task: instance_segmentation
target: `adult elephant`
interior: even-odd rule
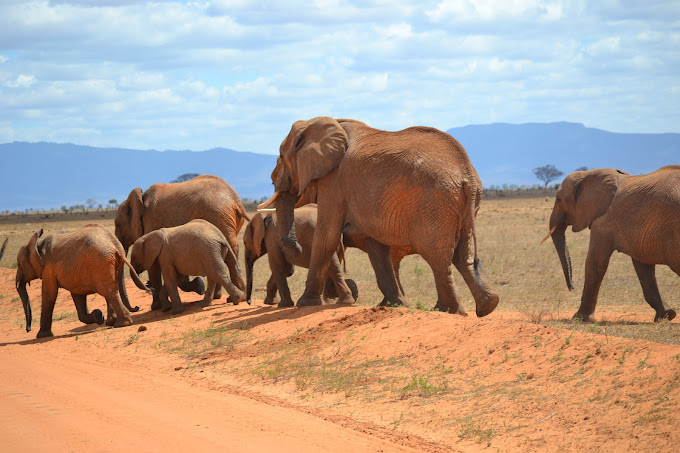
[[[318,117],[310,120],[295,122],[280,147],[280,155],[272,175],[276,193],[263,207],[275,202],[282,244],[293,252],[300,250],[293,226],[293,208],[297,198],[312,180],[318,183],[318,225],[314,236],[312,256],[304,294],[298,301],[299,306],[320,304],[325,273],[332,255],[339,246],[344,225],[349,224],[383,250],[373,256],[382,256],[382,266],[376,269],[376,273],[393,272],[389,257],[389,247],[408,247],[423,257],[433,270],[438,296],[436,307],[442,311],[465,314],[455,295],[451,265],[453,261],[471,290],[476,303],[476,314],[481,317],[491,313],[498,304],[499,297],[488,289],[479,276],[475,231],[475,218],[482,190],[481,183],[463,147],[451,136],[433,128],[415,127],[396,132],[390,132],[374,129],[359,121]]]
[[[654,321],[675,318],[676,312],[668,307],[661,298],[655,276],[655,264],[667,264],[676,274],[680,273],[680,166],[671,164],[647,175],[630,175],[620,170],[610,169],[600,169],[573,172],[567,176],[558,189],[553,210],[549,222],[550,234],[560,259],[568,288],[573,289],[571,262],[565,240],[565,230],[570,224],[574,233],[590,227],[591,233],[586,263],[584,288],[580,307],[573,317],[584,321],[595,322],[594,313],[600,286],[612,254],[616,250],[630,256],[642,287],[645,299],[656,312]]]
[[[215,225],[224,235],[237,257],[239,249],[237,236],[245,221],[249,219],[241,200],[235,190],[221,178],[211,175],[200,175],[188,181],[177,183],[158,183],[151,186],[144,192],[139,188],[133,189],[126,200],[119,206],[115,219],[115,233],[127,252],[130,246],[143,235],[155,230],[182,225],[194,219],[203,219]],[[161,288],[161,273],[160,268],[156,262],[148,271],[151,287]],[[199,277],[191,283],[185,282],[180,285],[180,289],[194,291],[202,295],[204,289],[203,282]],[[153,296],[152,309],[161,309],[165,301],[160,301],[158,291]],[[221,298],[221,286],[217,285],[213,298]],[[236,282],[244,280],[230,272],[231,281]],[[245,291],[244,283],[239,289]]]

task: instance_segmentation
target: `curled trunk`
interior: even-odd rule
[[[294,209],[297,198],[295,195],[288,192],[280,192],[276,201],[277,228],[284,252],[290,256],[295,257],[301,255],[302,249],[296,238],[294,220]]]
[[[22,281],[17,281],[17,290],[23,305],[25,315],[26,323],[26,331],[29,332],[31,331],[32,318],[32,314],[29,297],[27,293],[26,286],[26,282]]]
[[[574,289],[572,277],[572,268],[569,253],[567,248],[565,234],[566,226],[562,225],[559,225],[552,235],[553,242],[561,263],[568,289],[570,290]]]

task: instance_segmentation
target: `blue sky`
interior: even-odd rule
[[[680,1],[628,1],[446,0],[424,1],[372,0],[351,1],[319,0],[263,1],[234,0],[158,2],[137,0],[3,0],[0,4],[0,143],[19,141],[54,141],[108,147],[199,150],[220,147],[274,154],[295,120],[322,115],[360,119],[380,129],[395,130],[418,124],[445,129],[469,124],[571,121],[615,132],[680,132]]]

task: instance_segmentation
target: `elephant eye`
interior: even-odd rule
[[[301,134],[297,141],[295,145],[295,149],[298,149],[301,145],[304,140],[304,136],[302,135]]]

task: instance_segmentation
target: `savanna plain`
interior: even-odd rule
[[[375,308],[381,297],[367,256],[354,248],[346,252],[346,272],[359,286],[358,304],[283,309],[262,305],[269,272],[266,257],[255,264],[254,304],[227,305],[225,296],[203,310],[195,293],[180,293],[188,310],[176,316],[150,310],[151,298],[127,280],[131,304],[140,306],[132,326],[118,329],[80,324],[69,293],[61,289],[54,313],[54,338],[35,340],[40,311],[40,281],[28,288],[33,307],[34,330],[27,334],[21,303],[14,287],[17,251],[39,227],[49,234],[98,222],[114,230],[113,213],[62,216],[5,216],[0,219],[0,240],[10,237],[8,249],[0,264],[0,442],[3,451],[214,451],[420,451],[431,452],[636,451],[676,451],[680,438],[680,328],[678,321],[653,323],[654,311],[646,304],[629,257],[615,252],[601,288],[594,325],[570,320],[579,305],[589,233],[566,233],[573,264],[576,290],[568,292],[554,246],[543,242],[554,198],[548,195],[531,198],[484,199],[477,220],[478,245],[486,280],[502,298],[497,310],[483,319],[474,316],[474,302],[461,277],[455,274],[458,297],[470,315],[466,317],[431,311],[437,297],[430,268],[418,255],[402,261],[401,276],[409,307]],[[656,267],[660,291],[672,308],[680,308],[680,279],[665,266]],[[303,292],[307,269],[298,268],[289,280],[294,299]],[[90,309],[106,309],[102,296],[88,297]]]

